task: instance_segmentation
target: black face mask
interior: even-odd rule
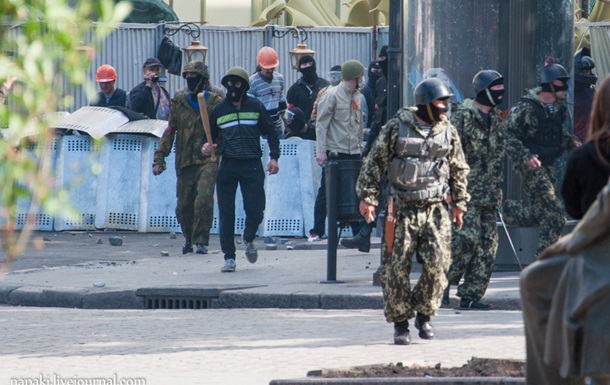
[[[197,75],[196,77],[186,78],[188,88],[191,93],[196,94],[203,92],[205,83],[202,75]]]
[[[380,66],[383,74],[387,79],[388,64],[388,60],[387,58],[384,60],[380,60],[379,63]]]
[[[227,94],[226,95],[229,100],[233,102],[239,102],[242,98],[246,90],[246,89],[242,83],[242,87],[237,87],[234,85],[226,85],[227,90]]]
[[[316,71],[315,65],[314,63],[311,67],[301,68],[300,71],[302,73],[302,77],[304,82],[311,85],[315,83],[318,77]]]
[[[377,81],[381,76],[379,72],[375,72],[369,71],[368,83],[374,85],[375,85]]]
[[[441,115],[447,113],[449,109],[449,107],[439,108],[431,104],[426,105],[417,105],[418,109],[415,113],[416,117],[417,116],[425,122],[431,125],[437,122],[441,122]]]
[[[563,82],[561,86],[558,86],[551,83],[543,83],[542,86],[542,91],[545,92],[554,93],[562,91],[567,91],[568,89],[568,84],[564,82]]]
[[[504,95],[504,90],[495,90],[485,89],[477,94],[475,100],[479,103],[483,105],[493,107],[501,103],[500,97]]]

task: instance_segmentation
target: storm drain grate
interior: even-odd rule
[[[210,309],[217,307],[220,296],[223,291],[230,290],[242,290],[260,286],[232,285],[203,285],[190,285],[166,287],[158,287],[140,288],[136,290],[135,295],[143,299],[145,309]]]
[[[177,296],[173,297],[163,296],[145,296],[145,301],[146,309],[210,309],[212,300],[214,298],[208,297],[185,297]]]

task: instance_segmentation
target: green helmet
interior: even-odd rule
[[[209,73],[207,65],[202,61],[190,61],[185,67],[182,73],[182,77],[186,79],[186,73],[194,73],[202,75],[202,77],[209,80]]]
[[[341,67],[342,80],[348,80],[361,77],[364,73],[365,68],[359,61],[355,60],[346,60]]]
[[[238,66],[234,66],[229,69],[225,74],[221,81],[221,84],[226,87],[227,86],[226,81],[229,76],[236,76],[244,80],[247,86],[246,90],[250,89],[250,83],[248,74],[244,68]]]

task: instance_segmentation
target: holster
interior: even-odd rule
[[[394,202],[394,197],[390,196],[389,195],[388,200],[387,211],[384,229],[385,240],[388,252],[392,254],[395,235],[395,226],[396,222]]]

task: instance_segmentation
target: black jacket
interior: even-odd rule
[[[130,91],[129,98],[129,108],[137,112],[139,112],[147,116],[151,119],[156,119],[157,106],[155,106],[153,96],[150,87],[146,87],[146,83],[142,82],[136,86]],[[168,92],[165,88],[161,87],[160,88],[166,95],[169,101],[171,99]]]
[[[107,103],[105,95],[101,92],[98,92],[96,97],[90,105],[100,107],[109,107],[113,106],[122,107],[126,107],[127,97],[127,92],[119,88],[116,88],[109,101]]]
[[[309,122],[313,108],[314,101],[317,99],[318,93],[322,88],[327,87],[330,83],[325,79],[318,77],[313,87],[306,84],[301,77],[290,87],[287,93],[287,103],[299,108],[303,111],[305,117],[305,121]]]
[[[262,157],[260,137],[266,135],[270,150],[270,158],[277,160],[280,155],[279,134],[265,106],[257,99],[244,95],[244,96],[238,109],[226,98],[214,107],[209,117],[211,133],[215,143],[218,143],[218,153],[226,158],[243,159],[253,159]]]
[[[581,219],[594,201],[598,194],[607,183],[610,176],[610,165],[604,164],[598,155],[593,142],[588,142],[572,151],[567,162],[566,171],[561,191],[562,196],[565,202],[567,212],[572,217],[576,219]],[[608,163],[610,163],[610,151],[606,150],[604,151],[602,146],[602,155]]]

